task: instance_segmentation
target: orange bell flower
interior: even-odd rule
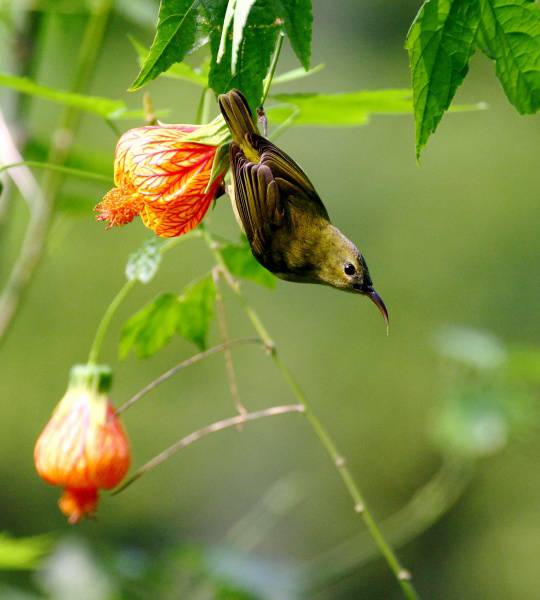
[[[40,477],[49,484],[65,487],[59,506],[72,525],[85,516],[92,516],[96,511],[99,489],[112,489],[123,479],[130,466],[130,448],[125,432],[107,395],[111,384],[111,372],[108,367],[92,365],[77,365],[71,369],[68,389],[38,439],[34,451],[35,466]]]
[[[197,226],[204,217],[220,185],[228,166],[221,158],[224,154],[218,153],[219,146],[227,137],[223,121],[218,119],[207,125],[163,125],[142,127],[129,130],[119,140],[116,148],[114,175],[116,187],[108,192],[96,207],[97,219],[107,221],[110,227],[131,222],[138,214],[146,226],[162,237],[174,237],[185,233]]]

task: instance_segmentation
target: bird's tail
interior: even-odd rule
[[[257,126],[246,99],[240,91],[233,89],[227,93],[219,95],[218,100],[221,112],[231,132],[234,141],[242,147],[246,146],[246,134],[258,134]]]

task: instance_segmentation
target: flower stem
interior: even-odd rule
[[[180,450],[210,434],[229,428],[238,426],[257,419],[295,412],[300,413],[304,412],[304,406],[300,404],[292,405],[276,406],[258,411],[244,414],[221,420],[206,426],[186,436],[156,456],[141,467],[126,482],[113,492],[113,496],[124,490],[130,485],[140,478],[143,474],[154,468],[165,461]]]
[[[272,82],[276,69],[284,39],[284,35],[283,31],[279,31],[278,36],[276,41],[276,45],[268,73],[264,81],[263,88],[263,93],[261,99],[260,106],[264,105],[264,103],[268,95]]]
[[[256,344],[262,344],[262,340],[255,338],[237,338],[239,339],[228,340],[220,344],[206,350],[198,353],[179,363],[149,383],[118,408],[116,412],[120,414],[129,408],[139,400],[180,371],[217,353],[229,350],[232,346],[251,343]],[[243,414],[248,414],[245,410]]]
[[[89,364],[96,364],[102,346],[105,335],[112,319],[117,310],[131,290],[134,286],[137,280],[127,280],[108,306],[100,322],[97,330],[89,353],[88,360]]]
[[[370,534],[397,580],[405,597],[409,600],[418,600],[419,596],[411,582],[411,573],[403,567],[394,551],[383,535],[381,530],[367,506],[360,488],[349,469],[344,458],[324,426],[312,410],[306,396],[289,369],[282,360],[278,353],[273,341],[258,315],[247,302],[238,283],[228,271],[218,246],[209,232],[203,227],[203,236],[217,263],[223,271],[225,279],[243,306],[246,313],[254,328],[264,341],[266,346],[270,351],[271,357],[299,402],[304,409],[304,413],[314,432],[334,464],[354,504],[354,509],[362,518]]]

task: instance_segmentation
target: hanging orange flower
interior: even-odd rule
[[[85,516],[92,516],[96,511],[99,489],[112,489],[123,479],[130,466],[130,452],[128,440],[121,424],[107,395],[111,381],[111,373],[108,367],[92,365],[77,365],[71,371],[68,389],[37,441],[34,452],[35,465],[39,476],[49,484],[65,487],[59,506],[72,525]]]
[[[227,165],[217,165],[212,180],[212,173],[219,146],[225,138],[223,124],[216,121],[208,125],[163,125],[142,127],[127,131],[120,139],[116,147],[114,176],[116,187],[107,193],[101,202],[96,207],[97,219],[107,221],[110,227],[131,222],[138,214],[146,226],[162,237],[175,237],[187,232],[198,225],[205,215],[222,181]]]

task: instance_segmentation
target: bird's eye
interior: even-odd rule
[[[346,262],[344,266],[344,272],[348,275],[354,275],[356,272],[355,266],[349,262]]]

